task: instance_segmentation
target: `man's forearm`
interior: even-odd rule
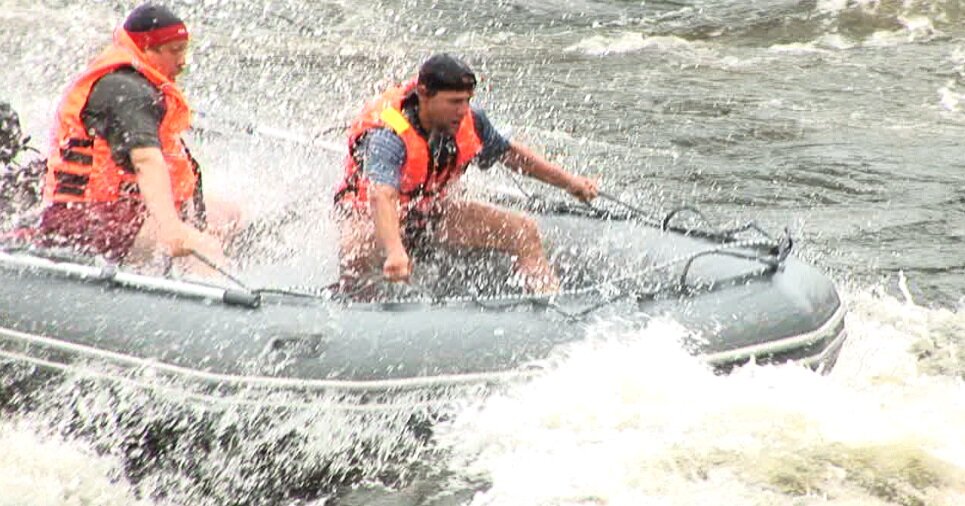
[[[398,192],[390,186],[373,184],[370,187],[370,194],[369,198],[375,227],[375,233],[377,241],[387,255],[405,250],[401,238],[398,207],[399,203]]]
[[[160,149],[156,148],[136,148],[131,151],[131,161],[136,170],[138,187],[142,198],[149,212],[161,226],[169,226],[175,222],[181,221],[175,208],[169,172]]]
[[[509,149],[503,157],[503,163],[510,168],[523,174],[560,188],[566,188],[571,179],[570,174],[558,166],[546,160],[526,147],[515,142],[511,142]]]

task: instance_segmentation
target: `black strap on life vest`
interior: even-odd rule
[[[192,170],[196,178],[196,183],[192,198],[194,213],[192,219],[193,223],[199,230],[204,231],[207,226],[207,216],[203,190],[202,175],[199,162],[193,156],[182,138],[182,144],[191,163]]]
[[[69,138],[65,146],[60,149],[60,154],[62,159],[67,162],[83,165],[93,165],[93,156],[74,149],[75,148],[91,148],[94,143],[92,139]]]

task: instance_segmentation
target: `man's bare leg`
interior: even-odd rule
[[[456,201],[443,201],[437,239],[442,245],[469,249],[491,249],[514,256],[516,272],[522,277],[527,290],[539,293],[550,293],[559,290],[559,281],[543,250],[537,224],[534,219],[520,214],[500,209],[495,206],[478,202]]]
[[[214,196],[205,195],[206,230],[218,238],[224,244],[228,244],[235,234],[241,230],[243,219],[243,215],[240,207],[237,203]]]

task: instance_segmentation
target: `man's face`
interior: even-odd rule
[[[166,43],[161,45],[146,49],[145,54],[151,59],[151,63],[161,72],[172,81],[183,71],[186,65],[186,60],[189,44],[187,40],[179,40]]]
[[[442,131],[452,134],[456,133],[462,120],[470,109],[470,101],[473,96],[473,91],[440,91],[430,97],[420,91],[420,95],[423,100],[420,106],[424,110],[432,130]]]

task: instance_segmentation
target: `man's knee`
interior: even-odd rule
[[[206,196],[205,200],[206,216],[208,224],[208,228],[217,235],[228,235],[234,230],[240,226],[242,221],[242,213],[241,208],[238,204],[234,202]]]
[[[514,235],[516,240],[525,243],[525,247],[531,247],[540,244],[540,240],[539,227],[537,221],[533,218],[529,216],[518,216],[514,219],[516,228]]]
[[[538,239],[539,233],[539,227],[536,219],[530,216],[523,216],[521,220],[522,221],[521,228],[524,234],[528,237],[534,237]]]

